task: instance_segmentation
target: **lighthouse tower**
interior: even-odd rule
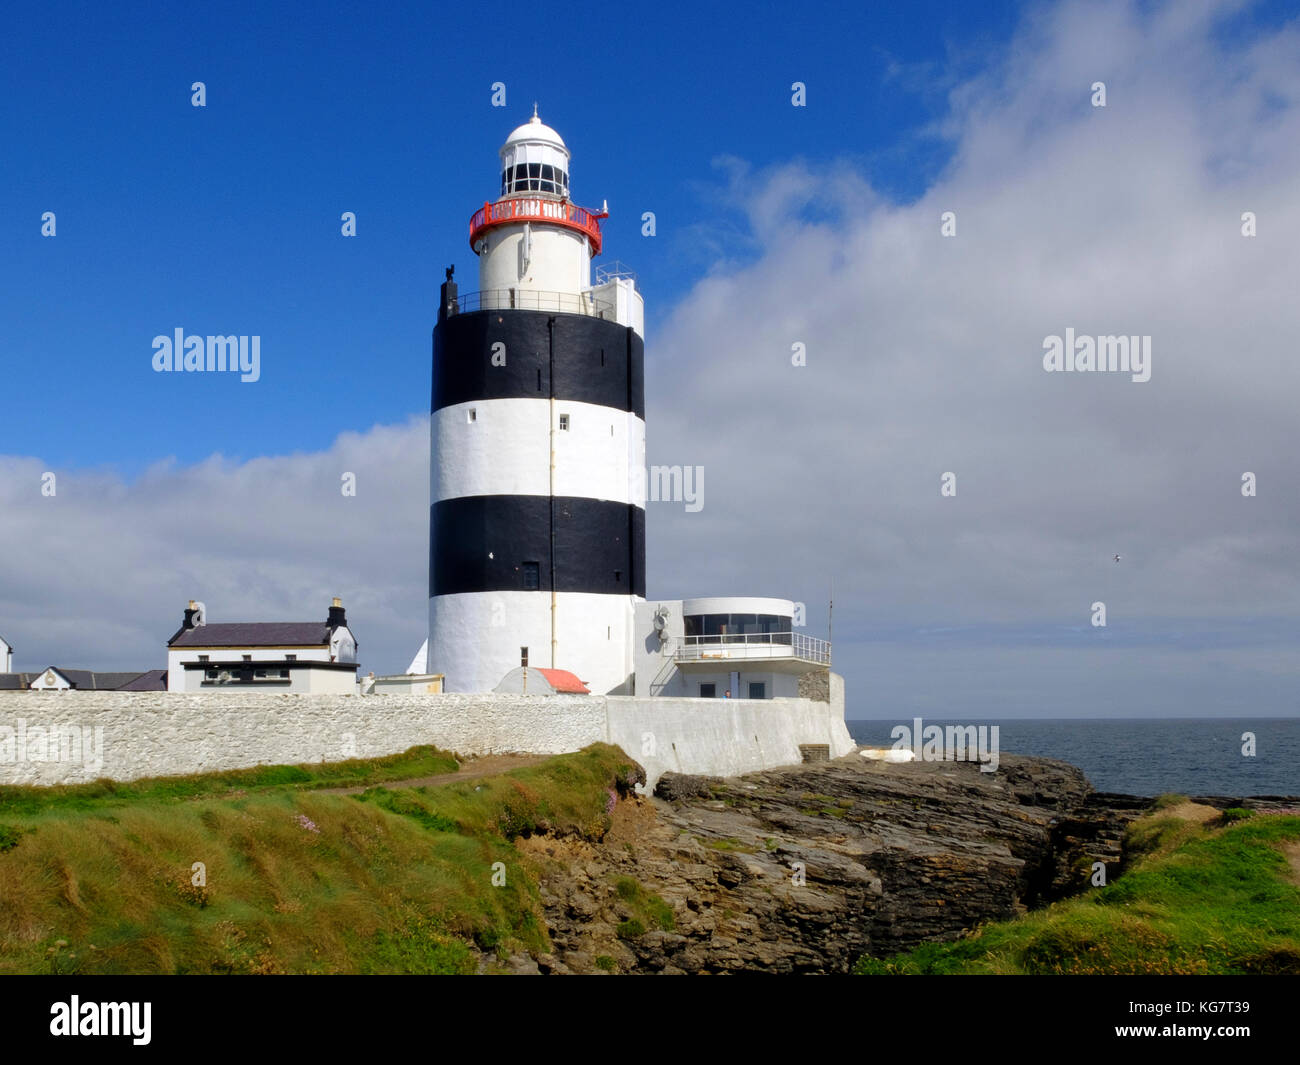
[[[601,220],[607,215],[570,202],[570,153],[558,132],[541,122],[535,110],[532,119],[512,131],[500,150],[500,196],[473,213],[468,240],[478,259],[478,291],[462,294],[449,268],[433,336],[428,671],[445,674],[445,691],[492,691],[509,671],[522,665],[570,670],[595,693],[630,691],[634,608],[645,596],[643,302],[633,280],[618,270],[599,269],[593,284],[591,260],[602,252]]]

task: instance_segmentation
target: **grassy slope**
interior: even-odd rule
[[[1260,815],[1231,825],[1201,824],[1158,811],[1132,825],[1129,844],[1143,855],[1125,876],[1111,884],[1013,921],[991,924],[955,943],[929,944],[886,960],[863,958],[855,970],[860,973],[1135,974],[1183,974],[1300,973],[1300,889],[1281,849],[1300,841],[1300,816]]]
[[[355,786],[457,772],[458,763],[453,755],[430,746],[419,746],[397,755],[371,759],[356,759],[334,763],[265,766],[198,775],[150,778],[124,783],[104,779],[88,784],[52,787],[0,786],[0,816],[50,811],[55,809],[86,810],[146,800],[161,800],[221,796],[235,791],[254,792],[275,789],[303,789]]]
[[[371,789],[359,797],[315,794],[308,787],[447,771],[449,756],[424,748],[364,765],[257,769],[238,774],[62,789],[4,789],[0,806],[0,972],[163,973],[264,972],[472,972],[477,960],[467,944],[497,952],[547,946],[536,891],[511,840],[537,826],[594,836],[605,830],[611,790],[628,781],[631,763],[617,747],[598,746],[496,777],[410,790]],[[191,884],[193,862],[206,865],[206,887]],[[504,867],[505,884],[493,886],[494,862]]]

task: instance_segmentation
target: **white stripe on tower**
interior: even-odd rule
[[[431,502],[472,495],[550,495],[549,447],[551,414],[549,401],[526,399],[494,399],[462,402],[433,412],[431,451],[439,460],[432,465]],[[557,415],[568,417],[568,429],[555,429],[555,494],[644,505],[644,477],[645,423],[635,414],[598,405],[570,401],[556,404]]]

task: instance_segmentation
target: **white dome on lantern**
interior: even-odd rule
[[[543,193],[567,198],[569,191],[569,152],[561,136],[552,128],[541,121],[535,110],[532,118],[512,131],[500,149],[502,176],[501,192],[503,196],[524,193]]]
[[[519,126],[509,134],[501,150],[503,156],[506,150],[519,143],[533,143],[549,145],[559,149],[568,155],[566,144],[556,130],[542,122],[535,112],[529,121]]]

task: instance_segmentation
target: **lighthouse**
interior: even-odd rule
[[[518,666],[564,669],[574,674],[595,694],[632,691],[634,613],[645,596],[645,510],[644,307],[634,279],[619,268],[591,268],[602,251],[601,223],[607,212],[578,206],[570,199],[571,155],[561,135],[540,120],[534,107],[533,117],[510,133],[500,150],[499,195],[472,213],[468,241],[478,260],[477,291],[462,293],[450,267],[443,285],[432,347],[428,671],[443,674],[445,691],[491,691]]]

